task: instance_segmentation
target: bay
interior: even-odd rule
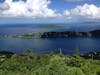
[[[76,37],[78,38],[72,37],[74,38],[49,38],[35,39],[31,39],[11,38],[0,39],[0,50],[5,50],[13,52],[19,54],[23,54],[25,51],[25,49],[29,48],[35,53],[47,53],[54,52],[59,53],[59,48],[62,48],[62,52],[65,54],[70,54],[74,53],[75,48],[79,48],[79,51],[82,53],[84,53],[92,51],[100,51],[100,38],[94,38],[90,37],[92,38],[88,38]]]
[[[19,54],[23,54],[25,51],[25,49],[29,48],[35,53],[47,53],[54,52],[59,53],[60,49],[59,51],[59,48],[62,48],[62,52],[65,54],[71,54],[75,52],[75,48],[78,48],[81,53],[86,53],[92,51],[100,51],[100,38],[92,37],[69,37],[65,38],[31,38],[29,39],[25,38],[27,39],[23,38],[0,38],[0,49],[1,51],[4,50],[13,52]],[[8,27],[3,26],[5,27],[0,27],[0,35],[13,35],[22,34],[33,33],[42,32],[57,31],[65,31],[69,29],[70,31],[70,28],[73,28],[71,27],[66,27],[62,28],[64,27],[60,28],[59,27],[57,28],[44,28],[28,26],[24,27],[26,26],[19,27],[19,26],[14,27],[6,26]],[[77,29],[76,27],[77,31],[78,29],[82,30],[79,28]],[[75,29],[74,27],[73,29]]]

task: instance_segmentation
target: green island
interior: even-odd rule
[[[82,32],[68,31],[58,32],[52,31],[48,32],[44,32],[30,33],[24,34],[12,35],[8,35],[0,36],[0,38],[61,38],[74,37],[100,37],[99,33],[100,35],[100,30],[95,30],[93,31],[86,32]]]
[[[49,25],[44,25],[34,26],[34,28],[45,28],[49,29],[56,28],[64,28],[64,26],[58,25],[53,25],[49,24],[51,25],[47,24]]]
[[[87,59],[81,56],[80,55],[77,49],[73,55],[65,55],[61,53],[57,54],[57,53],[52,52],[49,54],[39,54],[31,53],[33,52],[29,49],[26,49],[25,52],[25,54],[23,55],[14,54],[9,52],[10,56],[9,55],[5,56],[4,57],[4,53],[8,54],[6,53],[8,52],[1,52],[0,63],[0,75],[100,75],[100,60],[98,59],[93,59],[91,58]],[[99,57],[100,55],[100,54],[98,55]]]

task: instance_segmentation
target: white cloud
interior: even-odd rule
[[[0,15],[2,17],[23,17],[21,16],[26,17],[35,17],[33,18],[41,17],[56,17],[60,15],[58,14],[53,10],[48,8],[48,5],[52,2],[49,0],[28,0],[25,2],[21,0],[16,2],[13,2],[13,0],[5,0],[5,2],[1,4],[0,5],[0,12],[1,10]]]
[[[96,19],[100,19],[100,7],[98,7],[92,4],[88,5],[90,4],[85,4],[82,6],[77,6],[76,8],[69,10],[65,10],[64,13],[65,16],[69,17],[69,16],[73,18],[73,17],[76,18],[83,18]]]
[[[41,18],[54,17],[58,17],[56,18],[60,17],[69,19],[76,18],[81,18],[96,19],[100,19],[100,7],[98,7],[92,4],[88,5],[90,4],[84,4],[83,6],[79,6],[79,5],[74,8],[69,10],[65,10],[63,14],[56,13],[56,11],[51,9],[48,7],[51,2],[51,0],[28,0],[25,2],[22,0],[18,0],[20,1],[13,2],[13,0],[5,0],[5,1],[4,3],[0,3],[0,17],[26,17]]]
[[[8,4],[0,3],[0,10],[5,10],[9,9],[9,8]]]

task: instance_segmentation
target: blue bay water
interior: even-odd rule
[[[22,54],[26,51],[24,50],[28,48],[32,49],[33,52],[38,53],[49,53],[54,51],[55,52],[59,53],[59,48],[62,48],[62,52],[65,54],[70,54],[74,53],[74,51],[76,47],[79,48],[79,49],[81,53],[85,53],[91,51],[91,50],[94,51],[100,51],[100,38],[85,38],[80,37],[76,38],[53,38],[37,39],[26,39],[16,38],[0,39],[0,50],[6,50],[20,54]]]
[[[24,50],[28,48],[32,49],[33,52],[38,53],[46,53],[55,52],[59,53],[59,48],[62,48],[62,52],[65,54],[70,54],[74,53],[75,48],[79,48],[79,49],[81,53],[85,53],[91,51],[100,51],[100,38],[96,38],[90,37],[91,38],[83,37],[71,37],[73,38],[67,37],[69,38],[45,38],[35,39],[31,38],[33,39],[16,38],[0,38],[0,50],[5,50],[20,54],[22,54],[26,51]],[[0,35],[14,35],[18,34],[33,33],[41,32],[50,31],[60,31],[65,29],[58,28],[56,30],[55,28],[53,29],[54,28],[47,29],[49,28],[45,29],[47,28],[42,28],[26,27],[0,27]]]

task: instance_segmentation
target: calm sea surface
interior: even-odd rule
[[[31,38],[33,39],[16,38],[1,38],[0,41],[0,50],[5,50],[13,52],[20,54],[24,53],[26,51],[24,50],[28,48],[32,49],[33,52],[38,53],[49,53],[53,51],[59,53],[59,48],[62,48],[62,52],[65,54],[70,54],[74,53],[74,49],[77,48],[79,48],[80,52],[83,53],[91,51],[100,51],[100,38],[96,38],[90,37],[91,38],[83,37],[71,37],[73,38],[67,37],[69,38],[45,38],[37,39]],[[4,28],[6,27],[1,27],[0,30],[0,35],[13,35],[17,34],[32,33],[41,32],[48,31],[61,30],[59,29],[46,29],[27,27],[8,27]]]

